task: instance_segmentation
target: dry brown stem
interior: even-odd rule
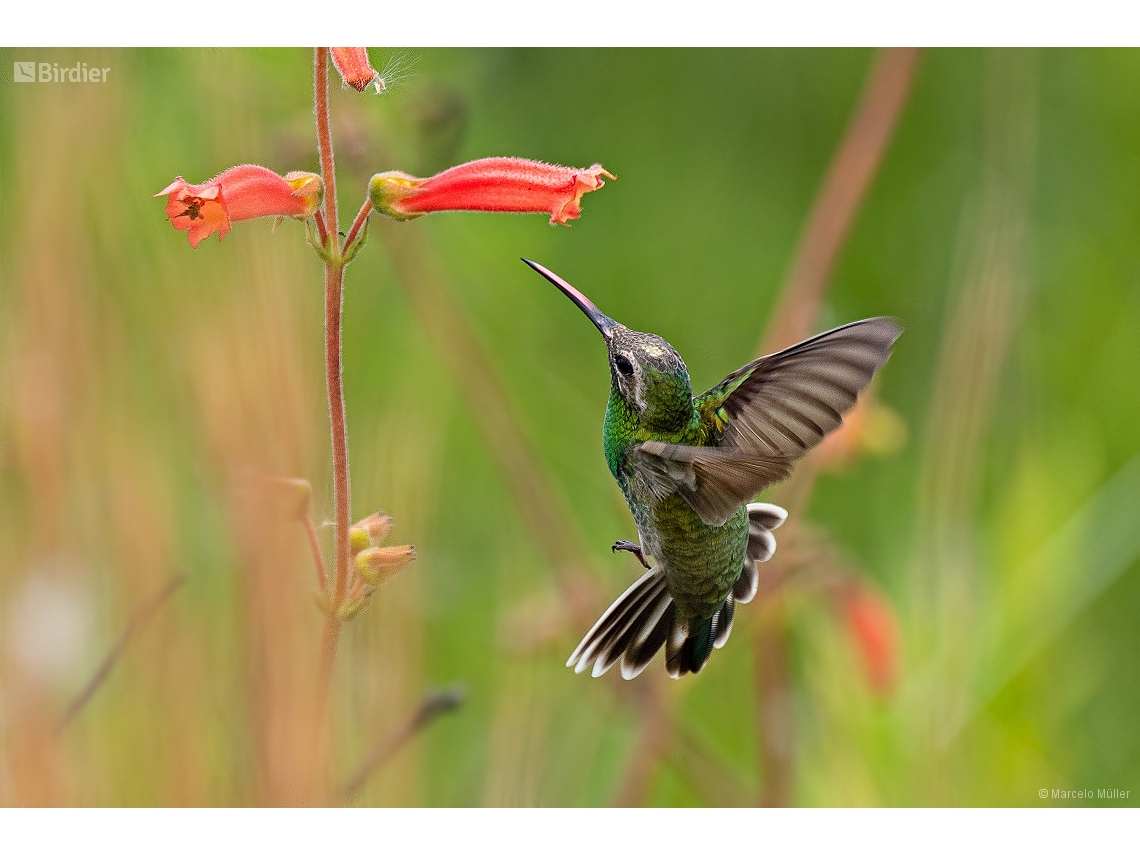
[[[918,60],[918,50],[913,48],[893,48],[880,51],[872,66],[858,104],[816,196],[800,237],[775,310],[761,343],[760,353],[772,352],[795,343],[810,334],[824,297],[829,278],[844,241],[882,160],[906,102]]]
[[[56,731],[58,736],[74,720],[106,680],[125,649],[139,629],[147,623],[150,619],[187,579],[185,574],[180,573],[171,579],[153,596],[138,607],[129,617],[121,633],[88,682],[69,706],[62,717]]]
[[[356,771],[343,786],[342,791],[346,801],[353,800],[370,777],[394,758],[401,748],[443,713],[455,710],[463,703],[466,693],[462,687],[453,687],[442,691],[427,693],[417,708],[401,726],[375,743]]]

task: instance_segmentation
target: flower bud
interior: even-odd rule
[[[332,60],[345,85],[350,86],[360,92],[364,92],[370,84],[374,84],[377,93],[382,93],[385,88],[378,72],[371,66],[366,47],[335,47],[330,49]]]
[[[371,591],[366,591],[359,596],[353,599],[346,600],[340,607],[338,611],[338,618],[342,623],[346,623],[359,615],[371,602]]]
[[[356,555],[355,564],[357,572],[368,586],[378,587],[392,578],[416,558],[415,546],[409,544],[389,547],[374,547],[366,549]]]
[[[354,555],[369,547],[379,546],[392,528],[392,521],[390,517],[382,512],[377,512],[355,523],[350,530],[350,538],[351,548]]]
[[[350,546],[351,552],[354,556],[371,545],[367,532],[355,526],[350,529]]]

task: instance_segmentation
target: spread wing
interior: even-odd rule
[[[842,418],[887,359],[903,328],[892,318],[873,318],[857,321],[820,334],[777,353],[755,359],[700,396],[694,402],[716,443],[705,447],[670,444],[654,440],[632,448],[634,474],[645,488],[660,498],[677,491],[708,525],[722,525],[736,510],[769,485],[787,477],[796,461],[842,423]]]

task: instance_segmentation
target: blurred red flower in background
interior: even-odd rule
[[[895,614],[890,602],[871,589],[859,584],[853,584],[840,593],[840,606],[844,619],[859,652],[866,679],[873,692],[881,697],[890,694],[898,679],[900,652],[899,635]]]

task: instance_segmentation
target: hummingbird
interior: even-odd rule
[[[608,467],[622,491],[638,531],[639,542],[617,541],[611,549],[632,552],[647,570],[599,618],[567,660],[567,667],[599,677],[620,661],[621,676],[629,681],[639,675],[664,645],[666,670],[672,679],[702,671],[712,652],[727,643],[737,603],[749,603],[759,588],[759,563],[769,560],[777,547],[773,533],[788,517],[778,505],[751,501],[763,489],[789,476],[794,463],[838,426],[886,359],[903,329],[895,318],[877,317],[849,323],[747,363],[695,398],[686,365],[675,349],[660,336],[633,330],[605,315],[580,291],[542,265],[524,258],[525,263],[552,283],[584,312],[605,339],[610,370],[610,393],[603,424],[603,448]]]

